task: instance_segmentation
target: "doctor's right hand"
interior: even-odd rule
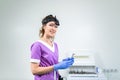
[[[74,59],[69,59],[71,60],[63,60],[63,61],[59,63],[54,65],[54,70],[57,71],[59,69],[65,69],[70,67],[70,65],[71,67],[74,62]]]

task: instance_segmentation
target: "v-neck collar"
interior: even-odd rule
[[[53,43],[52,42],[53,46],[51,46],[43,41],[42,40],[38,40],[38,42],[40,42],[49,49],[53,52],[55,51],[54,42]]]

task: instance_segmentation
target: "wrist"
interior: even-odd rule
[[[57,64],[53,65],[53,70],[57,71],[57,66],[55,65]]]

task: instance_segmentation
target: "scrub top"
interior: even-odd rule
[[[52,47],[46,43],[41,40],[39,40],[35,42],[31,45],[31,57],[30,62],[39,63],[39,66],[44,67],[51,66],[58,63],[58,47],[56,43],[54,41],[53,43],[53,47]],[[58,80],[58,77],[59,75],[57,71],[53,71],[45,74],[39,75],[34,75],[34,80]]]

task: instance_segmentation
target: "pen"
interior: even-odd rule
[[[72,56],[73,59],[75,54],[75,53],[73,53]]]

